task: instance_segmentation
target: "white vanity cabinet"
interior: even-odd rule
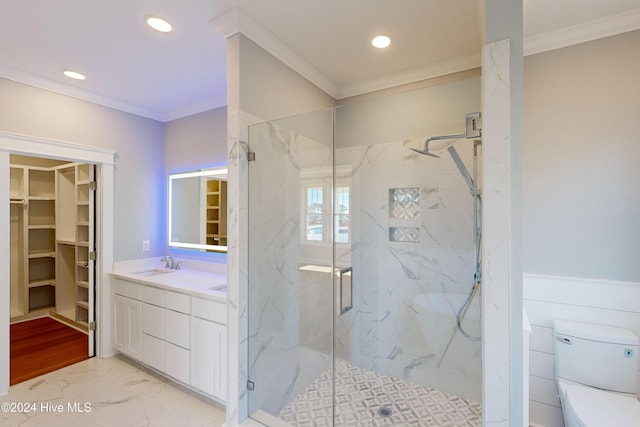
[[[191,296],[183,293],[143,285],[142,299],[142,340],[142,362],[186,384],[190,384],[190,330],[191,326],[190,311]]]
[[[164,342],[164,291],[158,288],[147,286],[142,286],[142,361],[146,364],[160,371],[165,371]]]
[[[226,345],[226,303],[207,299],[185,293],[121,279],[114,276],[113,285],[114,348],[119,351],[181,382],[222,402],[226,401],[227,374]]]
[[[115,349],[137,360],[142,360],[142,355],[141,300],[141,285],[134,283],[125,281],[118,279],[114,279],[113,284],[113,344]]]
[[[226,401],[227,377],[226,313],[226,304],[219,302],[193,297],[191,339],[192,343],[191,358],[191,382],[192,386],[205,392],[222,401]]]
[[[169,375],[187,384],[190,384],[190,374],[191,370],[190,363],[191,342],[190,337],[191,324],[190,307],[191,297],[188,295],[172,291],[165,290],[164,330],[165,334],[164,350],[165,360],[165,372]]]

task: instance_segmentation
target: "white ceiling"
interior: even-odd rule
[[[312,70],[307,77],[335,97],[343,97],[479,65],[479,54],[484,35],[482,0],[347,0],[113,0],[101,2],[82,0],[0,0],[0,76],[163,121],[221,106],[226,103],[226,41],[210,21],[238,6],[252,19],[255,38],[264,36],[279,43],[278,52],[289,52],[282,59],[292,59],[301,72]],[[534,53],[600,37],[640,28],[640,0],[525,0],[525,50]],[[157,33],[145,26],[144,19],[150,15],[161,16],[173,23],[174,31],[169,34]],[[369,46],[370,38],[379,33],[390,35],[393,41],[392,47],[381,51]],[[61,75],[64,69],[73,69],[88,75],[85,81],[72,81]]]

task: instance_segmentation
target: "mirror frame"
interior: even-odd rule
[[[182,178],[201,177],[212,177],[229,174],[226,166],[222,167],[190,172],[168,174],[168,194],[167,217],[167,230],[168,234],[167,239],[169,247],[175,248],[209,250],[221,252],[227,252],[227,246],[219,245],[212,245],[196,243],[176,242],[172,241],[172,197],[173,180]]]

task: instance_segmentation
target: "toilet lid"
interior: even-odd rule
[[[566,400],[576,420],[584,427],[619,426],[630,426],[637,425],[640,419],[640,402],[635,397],[635,395],[631,397],[593,388],[575,385],[572,385],[567,388]]]

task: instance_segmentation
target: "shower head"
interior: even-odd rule
[[[428,149],[427,145],[425,143],[425,148],[424,150],[420,150],[413,148],[411,148],[411,150],[423,155],[429,156],[437,158],[439,158],[441,157],[437,155],[429,152]]]
[[[424,155],[431,156],[436,158],[440,158],[440,156],[433,154],[429,152],[429,142],[439,140],[443,140],[463,138],[465,137],[465,134],[456,134],[454,135],[446,135],[436,136],[430,137],[426,139],[424,145],[424,149],[422,150],[411,148],[411,150]]]
[[[411,148],[411,150],[424,155],[433,157],[437,158],[441,157],[437,155],[430,152],[429,151],[429,142],[433,140],[433,138],[427,138],[425,141],[423,150],[415,149],[416,148]]]

